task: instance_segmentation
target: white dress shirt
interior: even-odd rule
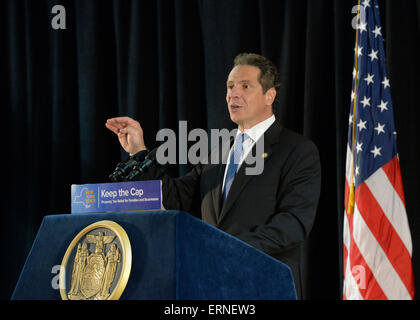
[[[274,113],[272,116],[250,128],[243,131],[245,132],[241,132],[239,128],[238,128],[234,143],[230,151],[227,159],[229,159],[225,169],[222,188],[222,193],[223,193],[228,166],[230,162],[231,153],[232,153],[234,145],[240,133],[246,133],[249,138],[243,142],[243,152],[238,165],[237,171],[238,171],[244,160],[247,156],[256,142],[275,121]]]

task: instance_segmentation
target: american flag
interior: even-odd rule
[[[343,299],[371,299],[375,300],[392,299],[414,299],[414,284],[412,266],[412,242],[408,223],[397,147],[389,80],[386,72],[385,55],[377,0],[366,0],[359,6],[360,10],[357,28],[350,113],[346,165],[345,204],[343,240],[343,264],[344,268]]]

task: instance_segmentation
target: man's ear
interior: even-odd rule
[[[265,96],[266,101],[266,105],[272,105],[274,102],[276,95],[276,91],[274,87],[266,91]]]

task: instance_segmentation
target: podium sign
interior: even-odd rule
[[[77,185],[71,185],[71,212],[76,214],[81,213],[109,212],[128,211],[157,210],[163,209],[162,203],[161,180],[150,180],[148,181],[122,182],[116,183],[89,184]]]

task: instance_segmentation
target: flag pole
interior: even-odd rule
[[[352,163],[351,178],[351,182],[349,190],[349,196],[348,207],[347,211],[350,215],[354,213],[355,199],[355,192],[354,175],[355,153],[355,134],[356,120],[357,98],[357,93],[358,71],[358,46],[359,48],[358,39],[358,34],[359,34],[358,30],[360,22],[360,0],[358,0],[357,15],[356,35],[355,58],[355,68],[354,91],[354,103],[353,107],[352,136]]]

